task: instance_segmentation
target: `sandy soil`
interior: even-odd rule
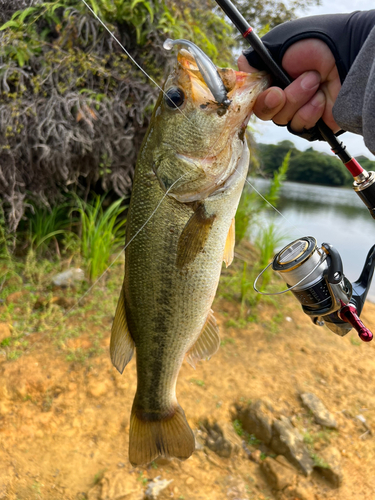
[[[208,449],[198,451],[186,462],[157,463],[146,469],[133,469],[127,460],[130,410],[137,382],[134,359],[121,377],[112,366],[108,354],[111,319],[102,326],[104,353],[84,363],[66,361],[66,357],[51,344],[48,337],[37,339],[31,352],[14,361],[0,361],[0,498],[19,499],[71,499],[96,498],[92,489],[97,482],[97,491],[104,486],[102,477],[120,477],[135,486],[128,495],[107,492],[107,499],[140,499],[151,478],[158,476],[173,481],[157,498],[202,499],[271,499],[281,495],[271,490],[258,464],[250,460],[243,451],[229,458],[221,458]],[[234,403],[246,404],[258,398],[270,400],[276,412],[298,421],[302,431],[313,433],[318,431],[300,400],[299,392],[314,392],[334,415],[339,425],[339,431],[327,434],[327,442],[317,439],[313,448],[318,451],[329,442],[341,451],[344,483],[338,491],[314,474],[305,480],[305,500],[333,499],[348,500],[373,500],[375,489],[375,449],[373,436],[355,416],[363,415],[369,428],[375,428],[375,394],[373,383],[375,368],[375,342],[369,344],[359,343],[352,332],[342,339],[326,329],[314,326],[302,312],[293,297],[283,296],[277,305],[260,303],[257,310],[258,323],[249,323],[244,327],[230,326],[239,315],[239,304],[219,298],[214,305],[223,341],[219,352],[208,362],[199,363],[195,372],[187,363],[182,367],[177,386],[179,400],[193,429],[197,429],[204,418],[231,423]],[[375,305],[367,303],[362,316],[364,322],[375,331]],[[88,349],[91,344],[90,336],[83,334],[70,341],[70,349]]]

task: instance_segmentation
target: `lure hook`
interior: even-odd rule
[[[217,102],[225,107],[230,105],[231,101],[227,96],[227,91],[223,82],[218,72],[216,67],[209,57],[197,46],[193,42],[183,39],[166,39],[163,45],[163,48],[168,51],[172,50],[174,45],[180,45],[186,48],[194,58],[201,74],[206,84]]]

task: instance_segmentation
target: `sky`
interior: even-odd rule
[[[279,127],[270,122],[266,122],[256,119],[256,130],[255,137],[258,142],[275,144],[284,140],[289,140],[295,143],[296,147],[301,150],[311,147],[317,150],[332,154],[329,145],[324,142],[316,141],[311,143],[301,138],[296,137],[289,133],[285,127]],[[356,10],[369,10],[375,8],[375,4],[374,0],[322,0],[320,6],[314,6],[299,12],[300,17],[308,15],[315,15],[333,13],[339,13],[352,12]],[[375,161],[375,156],[367,149],[361,136],[347,132],[338,138],[345,144],[349,153],[354,156],[363,155]]]

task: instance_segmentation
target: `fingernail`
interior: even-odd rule
[[[305,90],[310,90],[317,86],[320,82],[321,78],[320,79],[320,74],[317,72],[310,72],[302,79],[301,83],[301,87]]]
[[[264,102],[265,106],[269,109],[273,109],[277,107],[280,103],[282,98],[280,90],[274,89],[273,90],[269,92],[265,98]]]
[[[314,107],[319,107],[324,104],[325,100],[325,96],[323,92],[319,90],[310,102],[310,104]]]

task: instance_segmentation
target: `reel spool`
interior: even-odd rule
[[[271,263],[257,277],[254,284],[254,288],[258,293],[267,294],[256,289],[258,279],[270,265],[274,271],[284,280],[289,288],[276,294],[291,291],[302,306],[303,311],[319,326],[325,325],[333,332],[341,336],[346,335],[352,328],[356,329],[360,338],[366,342],[371,341],[373,336],[370,330],[365,327],[359,318],[371,283],[375,265],[375,244],[367,256],[363,270],[359,279],[352,284],[344,275],[342,261],[339,253],[332,245],[325,243],[319,248],[315,238],[309,236],[298,239],[290,243],[277,253]]]

